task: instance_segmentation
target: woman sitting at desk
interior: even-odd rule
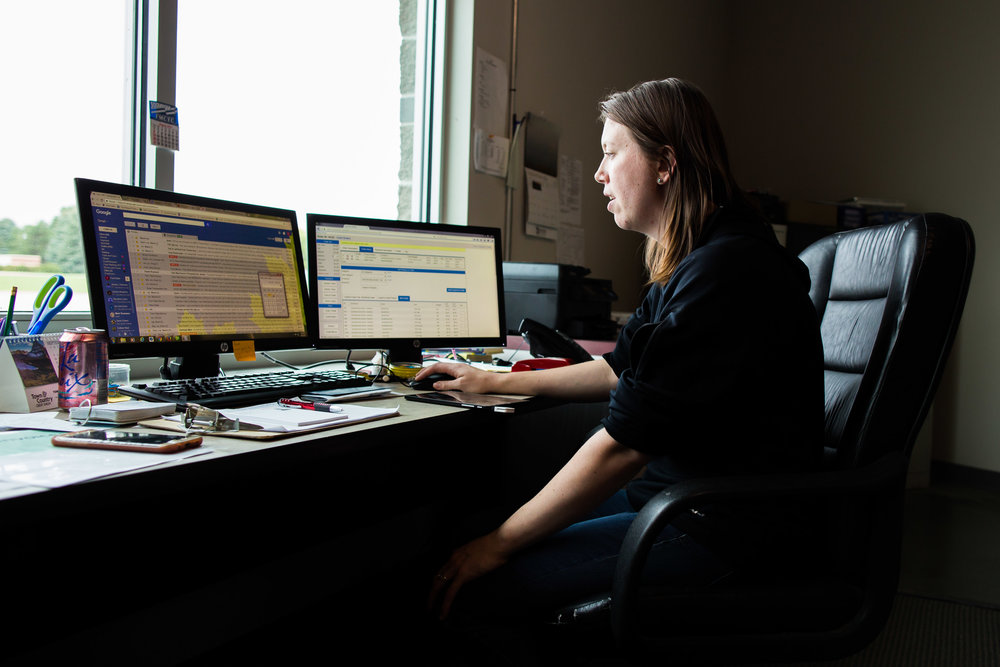
[[[808,295],[809,277],[805,266],[779,246],[770,227],[743,199],[731,172],[722,134],[708,101],[696,87],[679,79],[646,82],[601,102],[603,157],[595,175],[618,227],[647,236],[645,259],[652,288],[619,336],[615,350],[600,359],[550,370],[504,374],[483,372],[461,364],[439,364],[423,369],[417,378],[443,371],[455,379],[436,382],[435,389],[548,396],[582,401],[610,399],[608,414],[598,429],[551,481],[495,530],[457,549],[437,572],[429,602],[443,618],[452,607],[520,615],[533,608],[550,608],[611,587],[617,554],[631,519],[649,498],[675,481],[702,476],[809,469],[818,464],[822,446],[824,407],[821,342],[817,317]],[[658,581],[711,582],[756,559],[780,555],[788,546],[778,537],[792,533],[797,518],[781,507],[710,507],[683,517],[662,531],[645,571]]]

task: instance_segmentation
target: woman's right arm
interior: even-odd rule
[[[475,393],[490,393],[546,396],[566,400],[581,401],[604,400],[616,385],[618,379],[611,367],[602,357],[591,361],[551,369],[519,372],[495,372],[483,371],[466,364],[454,362],[442,362],[423,368],[415,378],[420,379],[431,373],[446,373],[455,379],[436,382],[434,388],[438,390],[460,390]]]

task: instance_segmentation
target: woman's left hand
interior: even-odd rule
[[[622,445],[613,439],[604,428],[591,436],[549,483],[494,531],[469,543],[452,553],[450,560],[437,572],[428,602],[429,609],[437,608],[442,619],[448,615],[456,594],[463,585],[505,564],[513,554],[578,520],[620,488],[651,460],[650,456]]]
[[[496,569],[507,562],[509,556],[501,547],[497,530],[468,543],[453,552],[447,563],[440,568],[433,581],[427,607],[432,610],[437,608],[440,620],[447,617],[456,594],[463,585]]]

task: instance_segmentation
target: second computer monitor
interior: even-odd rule
[[[421,361],[423,349],[496,346],[505,344],[506,331],[499,229],[491,228],[357,218],[329,215],[307,214],[307,251],[310,269],[311,327],[318,347],[333,349],[387,349],[391,362]]]

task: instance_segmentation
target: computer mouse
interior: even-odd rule
[[[454,379],[453,376],[443,373],[433,373],[417,381],[418,380],[412,380],[407,384],[412,388],[418,390],[430,390],[434,389],[433,383],[442,380],[450,380]]]

